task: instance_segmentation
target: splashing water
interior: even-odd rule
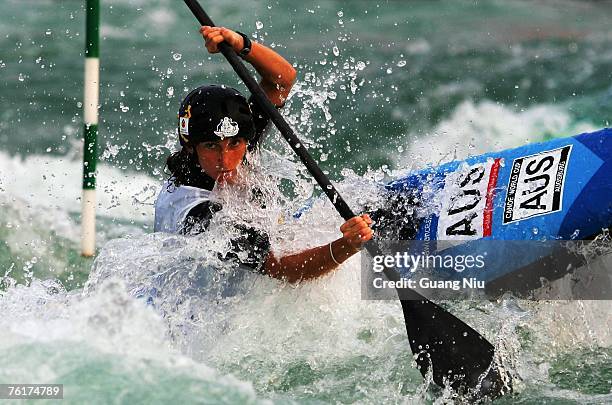
[[[0,27],[1,70],[5,79],[1,93],[0,134],[0,354],[4,360],[0,375],[3,382],[53,382],[65,384],[66,403],[88,403],[94,394],[102,402],[196,402],[204,398],[217,403],[435,403],[462,402],[451,390],[438,389],[415,369],[398,303],[360,300],[359,257],[354,257],[329,277],[295,286],[227,265],[217,257],[228,252],[233,221],[243,221],[270,234],[275,255],[325,244],[338,237],[339,217],[274,129],[248,171],[241,174],[245,183],[257,185],[267,197],[266,209],[242,203],[246,190],[239,187],[214,190],[226,207],[205,235],[190,237],[150,233],[154,201],[163,180],[163,159],[176,148],[176,109],[183,95],[203,82],[239,85],[223,60],[202,53],[201,38],[173,5],[164,0],[148,2],[117,0],[103,4],[102,40],[104,75],[100,101],[101,125],[97,239],[101,248],[94,264],[79,256],[79,231],[82,76],[78,61],[83,44],[83,8],[69,2],[38,2],[33,8],[7,1],[7,12],[16,15]],[[229,4],[212,5],[211,15],[223,16],[223,23],[274,40],[274,48],[289,58],[299,71],[299,79],[282,112],[352,207],[376,207],[381,182],[422,166],[610,125],[610,32],[606,2],[565,2],[563,11],[545,2],[412,2],[401,6],[364,2],[342,10],[342,4],[281,2],[272,4],[246,3],[239,10]],[[496,346],[499,363],[510,374],[516,395],[497,402],[611,403],[611,307],[608,301],[532,302],[505,297],[498,302],[443,302],[444,306],[479,331]],[[590,265],[611,268],[610,241],[605,240]],[[292,215],[306,205],[300,219]]]

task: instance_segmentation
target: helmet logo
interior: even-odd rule
[[[180,135],[186,143],[188,141],[187,137],[189,136],[189,120],[191,117],[191,105],[189,105],[186,110],[186,112],[185,116],[183,116],[179,117],[179,129]]]
[[[225,117],[218,123],[217,130],[213,132],[222,139],[226,137],[232,137],[238,134],[239,130],[238,124],[229,117]]]

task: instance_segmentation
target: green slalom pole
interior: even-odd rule
[[[99,87],[99,0],[86,0],[86,33],[83,112],[84,116],[84,146],[83,167],[81,233],[81,255],[89,257],[95,255],[95,239],[96,169],[98,156],[97,149],[98,121]]]

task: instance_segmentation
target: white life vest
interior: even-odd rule
[[[183,185],[178,187],[166,182],[163,186],[155,204],[155,213],[154,232],[178,233],[182,226],[187,216],[192,209],[202,203],[210,200],[210,191],[201,188]],[[168,188],[173,191],[169,193]]]

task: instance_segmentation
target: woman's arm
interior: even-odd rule
[[[286,280],[292,283],[302,280],[317,278],[337,268],[339,263],[343,262],[356,253],[360,251],[363,245],[372,238],[373,232],[369,225],[373,224],[369,216],[366,214],[359,217],[351,218],[340,227],[343,236],[330,244],[310,249],[302,252],[276,259],[271,253],[265,263],[264,269],[267,274],[273,277]]]
[[[245,58],[257,71],[260,75],[262,79],[260,83],[271,102],[277,106],[283,105],[292,87],[296,77],[296,71],[289,62],[280,55],[271,49],[261,44],[252,41],[251,51]],[[216,27],[202,26],[200,31],[204,38],[206,47],[210,53],[214,53],[218,52],[218,44],[224,41],[228,43],[238,53],[244,48],[244,41],[242,36],[231,30],[223,27]]]

